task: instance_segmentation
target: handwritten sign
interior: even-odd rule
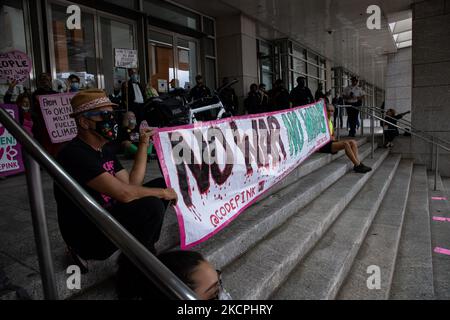
[[[39,96],[39,102],[46,125],[47,130],[51,139],[52,143],[60,143],[72,140],[77,134],[77,129],[75,120],[69,116],[72,112],[72,107],[70,103],[71,98],[76,94],[74,93],[66,93],[64,94],[57,94],[53,95]]]
[[[0,176],[7,176],[19,173],[24,171],[24,166],[23,164],[21,147],[15,138],[7,131],[5,127],[0,123]],[[19,117],[17,105],[8,105],[2,104],[0,108],[4,109],[18,122]]]
[[[115,67],[122,68],[137,68],[138,66],[138,55],[137,50],[125,49],[115,49]]]
[[[323,98],[317,103],[283,111],[246,116],[236,117],[184,126],[159,129],[154,137],[155,145],[167,186],[173,188],[179,196],[179,200],[175,208],[180,226],[181,249],[187,249],[206,240],[224,228],[241,213],[272,187],[279,182],[313,153],[329,142],[331,137]]]
[[[24,53],[20,51],[13,51],[5,53],[0,53],[0,82],[11,82],[15,79],[18,83],[22,83],[28,79],[30,71],[32,70],[32,62],[30,58]]]

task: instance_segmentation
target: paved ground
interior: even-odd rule
[[[29,258],[35,255],[35,246],[25,175],[18,175],[0,181],[0,271],[3,270],[8,274],[10,270],[7,268],[20,264],[23,268],[22,272],[33,274],[37,272],[36,267],[35,260]],[[41,170],[45,204],[48,222],[48,226],[52,248],[63,245],[58,229],[56,209],[56,204],[53,194],[53,182],[49,175]],[[149,161],[149,169],[145,181],[147,181],[161,176],[156,160]],[[126,160],[121,160],[124,167],[130,170],[132,165],[132,161]]]

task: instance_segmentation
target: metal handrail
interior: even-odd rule
[[[397,128],[402,130],[407,131],[411,134],[431,144],[436,147],[435,166],[434,191],[438,190],[437,189],[437,179],[439,168],[439,147],[446,151],[450,152],[450,147],[443,146],[442,144],[436,142],[435,140],[439,140],[436,136],[431,136],[433,140],[431,140],[424,136],[419,134],[412,130],[405,127],[400,126],[375,115],[375,109],[370,107],[362,107],[368,109],[374,113],[370,114],[368,111],[367,114],[373,119],[377,119],[383,122],[391,125]],[[374,127],[373,121],[371,121],[372,148],[372,155],[374,148],[374,130],[373,125]],[[349,107],[360,110],[362,108],[349,105],[337,105],[337,108]],[[338,135],[339,137],[339,130]]]
[[[429,137],[433,139],[436,139],[450,146],[450,141],[448,141],[418,129],[413,126],[412,127],[412,122],[405,119],[396,119],[392,117],[386,115],[385,117],[389,117],[388,118],[397,120],[398,123],[403,123],[410,127],[410,130],[413,131],[420,133]],[[376,107],[363,106],[360,108],[363,108],[377,111],[381,113],[385,113],[386,111],[387,110]]]
[[[196,294],[163,264],[145,247],[86,192],[72,177],[68,175],[56,161],[33,139],[26,132],[5,110],[0,108],[0,121],[4,126],[20,143],[28,155],[29,161],[34,159],[43,167],[65,192],[103,233],[155,284],[169,297],[176,299],[191,300],[197,300]],[[43,287],[55,288],[54,278],[48,240],[48,234],[42,235],[41,231],[42,238],[47,241],[37,241],[38,251],[46,252],[47,260],[42,263],[47,266],[41,271]],[[39,176],[39,183],[34,185],[38,190],[43,188]],[[36,197],[35,191],[29,185],[29,191],[33,192],[29,198]],[[34,171],[39,171],[39,166],[35,162]],[[40,199],[41,210],[43,207],[43,199]],[[45,298],[57,298],[51,294]],[[30,180],[38,181],[34,175]],[[45,213],[40,210],[44,217],[45,222]],[[26,170],[28,176],[31,170]]]

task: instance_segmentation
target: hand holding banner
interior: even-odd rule
[[[160,129],[154,138],[155,145],[167,185],[177,192],[179,199],[176,210],[180,228],[181,248],[187,249],[206,240],[225,227],[264,193],[291,172],[310,155],[330,141],[331,138],[324,99],[314,104],[277,112],[231,118],[173,128]]]

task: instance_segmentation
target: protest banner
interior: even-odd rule
[[[0,176],[8,176],[16,174],[24,171],[24,166],[22,158],[22,152],[20,144],[17,141],[0,122]],[[18,107],[15,105],[11,105],[1,104],[0,108],[4,109],[19,123],[19,118]]]
[[[276,112],[236,117],[184,126],[159,129],[154,138],[155,145],[167,186],[173,188],[180,197],[175,207],[180,229],[181,249],[188,249],[206,240],[224,228],[269,189],[284,178],[310,155],[329,142],[331,138],[324,99],[314,104]]]
[[[72,107],[70,103],[71,98],[76,94],[74,93],[66,93],[62,94],[39,96],[39,102],[48,133],[51,139],[52,143],[60,143],[72,140],[77,134],[77,127],[74,119],[70,118],[70,114],[72,113]]]
[[[127,49],[117,49],[116,47],[115,52],[115,67],[119,68],[123,68],[127,69],[132,68],[137,68],[138,66],[138,54],[137,50]]]
[[[32,69],[32,62],[28,55],[18,50],[4,53],[0,53],[0,83],[13,82],[11,81],[15,80],[19,83],[23,83],[27,80]]]

